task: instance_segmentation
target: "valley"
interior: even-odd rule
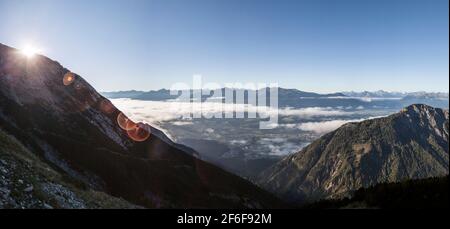
[[[162,90],[149,93],[144,97],[139,97],[143,92],[126,93],[122,92],[104,94],[112,97],[111,102],[134,120],[149,123],[161,129],[175,142],[189,146],[199,152],[200,157],[247,179],[253,180],[263,171],[285,156],[297,152],[321,136],[336,129],[347,122],[356,122],[386,116],[398,112],[406,101],[399,103],[401,99],[397,93],[371,94],[366,93],[359,96],[380,96],[378,97],[347,97],[343,94],[322,95],[313,93],[307,93],[292,89],[280,89],[279,101],[284,101],[284,107],[280,107],[279,112],[278,124],[271,129],[265,130],[259,129],[259,122],[264,119],[252,118],[230,119],[218,118],[189,118],[185,117],[191,110],[189,101],[185,102],[176,101],[172,99],[160,100],[165,94],[169,94],[169,90]],[[424,103],[448,107],[448,93],[446,97],[431,97],[423,100]],[[205,102],[201,104],[207,111],[212,113],[219,112],[217,102]],[[297,101],[293,102],[293,96],[298,96]],[[323,106],[326,99],[328,106]],[[297,108],[289,106],[297,104]],[[349,95],[356,96],[355,93]]]

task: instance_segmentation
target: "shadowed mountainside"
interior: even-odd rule
[[[122,199],[113,197],[103,192],[96,191],[91,189],[62,172],[55,169],[35,155],[12,136],[4,133],[0,128],[0,209],[35,208],[51,209],[58,208],[78,209],[89,208],[122,208],[141,208]]]
[[[17,139],[21,144],[54,168],[94,190],[102,191],[112,195],[146,207],[167,208],[276,208],[285,206],[281,201],[247,181],[196,158],[196,153],[187,147],[173,143],[160,131],[147,125],[134,123],[121,114],[110,102],[95,91],[83,78],[63,67],[58,63],[43,56],[28,58],[20,55],[16,50],[0,44],[0,129]]]
[[[394,183],[386,183],[378,184],[374,186],[366,188],[362,188],[355,191],[351,198],[347,198],[336,200],[325,200],[302,207],[308,209],[327,209],[348,208],[352,209],[359,208],[371,208],[394,209],[413,209],[440,208],[444,209],[449,207],[449,176],[445,177],[431,178],[415,180],[411,180]]]

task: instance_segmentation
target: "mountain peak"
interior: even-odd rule
[[[425,104],[412,104],[404,108],[405,111],[410,111],[410,112],[414,111],[415,112],[419,112],[426,111],[435,110],[435,108],[427,105]]]
[[[324,198],[336,198],[347,196],[353,191],[362,187],[368,187],[378,183],[401,181],[405,179],[416,179],[447,175],[449,171],[449,148],[448,144],[449,134],[449,120],[448,111],[421,104],[415,104],[404,108],[401,112],[385,117],[347,124],[313,142],[302,150],[286,158],[263,173],[261,177],[262,186],[277,193],[282,197],[294,201],[312,201]]]
[[[161,132],[152,128],[150,137],[143,129],[151,128],[131,122],[107,99],[102,96],[81,77],[46,57],[39,55],[29,58],[20,55],[17,50],[0,44],[0,129],[16,139],[31,152],[53,167],[87,187],[96,190],[102,191],[113,196],[125,199],[132,203],[147,207],[187,208],[191,207],[202,208],[245,208],[280,207],[284,205],[281,201],[247,181],[199,159],[187,147],[174,143]],[[37,182],[33,189],[40,190],[44,185]]]
[[[411,120],[413,118],[424,120],[432,121],[433,127],[436,122],[440,120],[444,120],[449,118],[449,115],[448,110],[440,109],[441,108],[436,108],[423,104],[413,104],[411,105],[406,107],[400,111],[399,115],[404,115]]]

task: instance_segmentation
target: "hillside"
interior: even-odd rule
[[[449,169],[449,147],[448,142],[449,120],[448,111],[424,105],[411,105],[400,112],[387,117],[346,124],[336,130],[321,137],[299,152],[289,156],[269,169],[263,172],[259,179],[260,184],[285,199],[301,203],[327,198],[341,198],[349,195],[349,193],[362,187],[366,187],[385,182],[396,182],[411,179],[416,179],[448,175]]]
[[[0,208],[43,208],[47,209],[62,208],[142,208],[122,199],[113,197],[105,193],[92,190],[46,163],[32,153],[12,136],[4,133],[0,128]]]
[[[175,144],[160,131],[148,125],[131,121],[103,97],[80,76],[63,67],[58,63],[43,56],[25,57],[16,50],[0,44],[0,128],[7,134],[13,137],[35,155],[68,176],[93,190],[104,192],[110,195],[124,199],[135,204],[151,208],[275,208],[285,206],[278,199],[247,181],[201,160],[196,157],[196,152],[184,146]]]
[[[447,208],[449,207],[449,176],[444,177],[431,178],[416,180],[411,180],[394,183],[386,183],[378,184],[374,186],[366,188],[361,188],[354,192],[351,198],[347,198],[335,200],[326,200],[318,202],[302,207],[306,209],[325,209],[348,208],[354,209],[357,208],[371,208],[394,209],[406,209]]]

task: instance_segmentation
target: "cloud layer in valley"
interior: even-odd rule
[[[161,122],[165,122],[170,121],[171,124],[178,126],[193,125],[190,113],[195,113],[195,116],[200,117],[200,113],[209,117],[223,113],[233,114],[233,111],[242,112],[248,111],[253,112],[258,111],[261,117],[266,117],[277,113],[281,116],[287,117],[282,120],[292,120],[292,117],[295,117],[310,121],[295,123],[277,123],[271,124],[273,128],[295,128],[304,131],[313,132],[320,135],[330,132],[349,122],[357,122],[376,117],[354,119],[349,117],[355,113],[348,111],[344,108],[316,107],[293,109],[295,108],[281,108],[277,110],[265,107],[263,108],[250,105],[238,104],[224,104],[212,102],[202,103],[196,103],[193,107],[190,103],[184,102],[168,101],[146,101],[127,99],[111,99],[112,103],[125,113],[129,117],[134,121],[147,123],[159,127]],[[325,121],[316,121],[315,118],[325,118]]]
[[[309,143],[311,139],[288,139],[285,137],[286,133],[292,133],[297,134],[301,132],[309,132],[316,136],[322,135],[332,131],[349,122],[356,122],[366,120],[360,116],[355,116],[355,111],[349,111],[344,107],[340,108],[320,107],[301,108],[297,109],[293,108],[282,108],[278,110],[271,108],[258,109],[259,107],[248,105],[221,104],[221,103],[210,102],[202,103],[201,108],[197,110],[192,107],[190,103],[173,101],[147,101],[127,99],[111,99],[112,103],[125,113],[129,117],[134,121],[148,123],[163,130],[162,126],[167,122],[174,126],[183,127],[185,133],[189,133],[189,128],[198,128],[194,126],[194,121],[190,116],[191,112],[199,112],[195,115],[199,118],[200,114],[210,116],[224,112],[231,114],[235,111],[239,112],[250,111],[257,111],[262,112],[261,116],[265,117],[278,113],[280,116],[280,123],[273,124],[273,131],[268,135],[260,135],[266,133],[255,130],[246,129],[244,133],[248,134],[252,131],[257,131],[255,134],[263,137],[258,140],[256,145],[252,145],[259,152],[276,156],[285,155],[299,150]],[[205,135],[199,134],[204,138],[215,140],[224,140],[223,137],[219,137],[222,129],[217,129],[215,125],[207,126],[203,122],[202,126]],[[252,138],[245,138],[244,136],[234,136],[240,138],[234,139],[227,139],[229,144],[240,147],[244,147],[252,141]],[[169,129],[164,132],[170,133]],[[180,117],[189,117],[184,119]],[[241,128],[250,128],[247,126]]]
[[[249,112],[254,113],[258,112],[258,115],[263,118],[278,114],[284,116],[296,116],[305,119],[317,117],[340,116],[344,116],[352,114],[351,112],[340,109],[335,109],[328,107],[314,107],[297,109],[291,108],[284,108],[278,109],[267,107],[260,107],[251,105],[239,104],[226,104],[209,102],[205,103],[194,103],[194,106],[190,103],[182,102],[152,101],[146,101],[127,99],[111,99],[112,103],[125,113],[129,117],[135,121],[145,122],[152,124],[156,124],[161,121],[178,120],[184,117],[184,119],[189,119],[191,113],[196,117],[200,117],[201,114],[206,117],[220,117],[222,112],[229,115],[233,113],[234,111],[240,113]],[[186,125],[189,123],[183,122],[178,122],[174,125]]]

